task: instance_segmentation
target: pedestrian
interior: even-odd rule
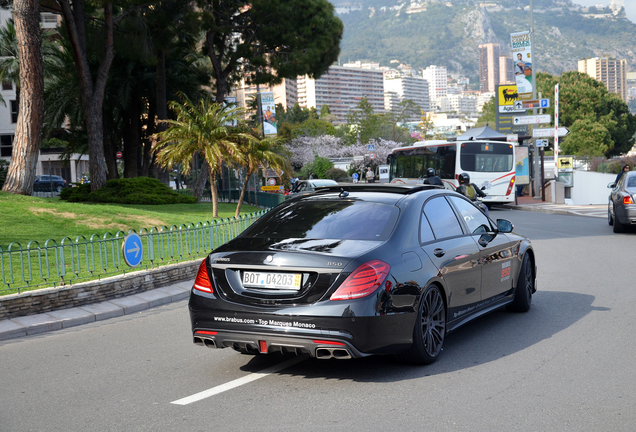
[[[371,167],[368,167],[366,174],[367,183],[374,183],[374,177],[375,177],[374,173],[371,169]]]
[[[617,185],[619,181],[626,172],[629,172],[630,168],[631,167],[627,164],[625,164],[622,169],[618,174],[614,182],[615,186]]]
[[[312,179],[314,179],[314,174],[312,171],[309,176],[310,181]]]

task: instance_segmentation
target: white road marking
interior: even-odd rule
[[[187,405],[221,393],[262,378],[292,366],[306,359],[303,357],[296,357],[258,372],[254,373],[248,375],[218,386],[209,389],[187,397],[171,402],[171,404],[182,405]]]

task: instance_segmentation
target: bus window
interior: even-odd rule
[[[462,143],[460,162],[462,171],[481,172],[510,172],[513,168],[513,162],[514,158],[512,145],[505,143],[488,143],[488,144],[477,142],[472,143]]]

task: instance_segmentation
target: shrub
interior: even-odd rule
[[[348,180],[347,172],[341,169],[337,168],[331,168],[327,170],[325,174],[325,178],[330,179],[332,179],[339,182],[343,182]]]
[[[155,205],[185,203],[196,203],[197,199],[194,197],[181,195],[169,188],[158,180],[146,177],[135,177],[137,178],[108,180],[104,187],[95,191],[91,192],[90,188],[90,184],[83,184],[76,187],[63,190],[59,197],[70,202],[87,202],[131,204],[142,204]]]

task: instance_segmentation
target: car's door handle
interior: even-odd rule
[[[433,252],[435,256],[440,257],[444,256],[446,252],[442,249],[438,248],[433,251]]]

